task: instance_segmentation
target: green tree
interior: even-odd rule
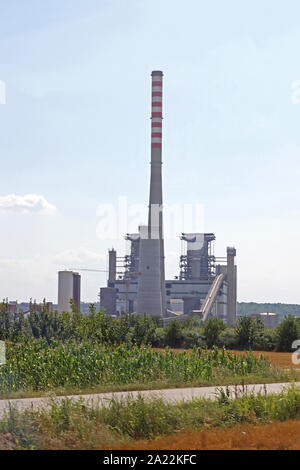
[[[152,317],[145,314],[143,315],[137,315],[134,320],[133,335],[133,341],[139,346],[143,345],[151,344],[155,336],[156,324]]]
[[[171,347],[178,347],[181,345],[182,339],[182,325],[180,325],[179,321],[173,320],[167,324],[167,325],[165,329],[165,344]]]
[[[291,348],[293,341],[299,339],[300,335],[299,321],[291,315],[288,315],[277,328],[276,335],[276,351],[288,352],[292,350]]]
[[[220,333],[225,330],[226,326],[226,325],[223,320],[214,317],[209,319],[208,320],[204,325],[203,331],[207,345],[210,348],[216,344],[218,340]]]
[[[255,340],[255,337],[258,332],[263,330],[264,326],[261,320],[256,321],[251,317],[247,316],[245,317],[241,317],[238,321],[235,328],[235,334],[237,338],[237,342],[239,347],[244,349],[248,349],[252,348]]]

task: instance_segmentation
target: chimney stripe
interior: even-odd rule
[[[162,138],[162,133],[160,132],[152,132],[151,136],[153,137],[151,138],[157,137]]]
[[[152,131],[151,138],[152,148],[153,144],[161,146],[162,138],[162,85],[163,73],[160,71],[153,71],[152,74],[152,110],[151,118],[152,120],[151,125]]]

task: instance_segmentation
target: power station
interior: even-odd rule
[[[162,171],[162,133],[163,73],[159,71],[152,71],[152,78],[151,147],[151,166],[148,225],[138,227],[137,233],[127,234],[125,238],[130,242],[130,254],[119,258],[114,249],[109,250],[109,272],[107,286],[100,289],[100,305],[105,309],[106,313],[112,315],[130,312],[139,314],[158,315],[163,317],[166,324],[171,319],[183,319],[191,313],[197,314],[205,321],[211,316],[216,316],[225,320],[229,326],[234,325],[236,318],[237,292],[237,269],[235,263],[236,250],[232,247],[227,247],[227,257],[218,258],[214,255],[213,244],[216,236],[212,233],[181,233],[181,238],[186,244],[186,251],[179,258],[179,271],[175,279],[165,281],[165,266],[163,220]],[[179,311],[178,304],[182,307]]]

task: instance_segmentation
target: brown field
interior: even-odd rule
[[[269,359],[271,363],[275,365],[279,368],[285,369],[289,369],[292,367],[300,371],[300,368],[296,367],[292,362],[292,353],[285,353],[261,351],[253,351],[253,353],[255,357],[259,357],[261,355]],[[241,354],[245,351],[232,351],[238,354]]]
[[[292,353],[287,352],[283,353],[271,351],[253,351],[254,357],[259,357],[262,355],[270,360],[271,363],[282,369],[290,369],[291,367],[300,372],[300,366],[293,365],[292,360]],[[230,350],[227,352],[235,353],[239,355],[247,353],[247,351],[234,350]],[[173,349],[174,353],[179,353],[185,351],[189,352],[189,350],[179,349]],[[164,351],[164,349],[154,348],[156,350]]]
[[[198,431],[185,431],[167,436],[151,441],[142,440],[116,447],[116,449],[127,450],[230,450],[300,450],[300,421],[290,421],[281,422],[274,422],[264,425],[253,425],[247,424],[224,429],[218,428],[212,428],[208,430]]]

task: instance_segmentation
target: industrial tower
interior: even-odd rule
[[[163,228],[162,185],[162,99],[163,73],[160,71],[152,71],[152,101],[151,124],[151,166],[150,189],[148,216],[148,226],[142,226],[139,228],[140,236],[140,260],[137,293],[137,313],[141,314],[146,313],[154,315],[163,315],[166,311],[165,288],[165,270]]]
[[[180,268],[179,275],[170,280],[165,280],[165,267],[163,221],[162,170],[162,123],[163,73],[159,71],[152,71],[152,78],[151,147],[151,168],[148,224],[139,227],[138,233],[127,234],[125,238],[131,243],[130,254],[119,258],[114,250],[109,250],[109,276],[107,287],[100,288],[100,305],[105,309],[107,314],[118,314],[129,312],[140,314],[157,315],[163,316],[165,323],[173,319],[181,320],[191,313],[197,314],[205,321],[211,316],[222,318],[231,326],[235,323],[236,317],[237,293],[237,269],[235,263],[236,250],[232,247],[227,248],[227,257],[215,257],[213,251],[213,243],[216,236],[212,233],[183,233],[180,238],[187,243],[186,253],[180,256]],[[178,306],[180,302],[182,306],[182,311],[178,311],[174,306]]]

